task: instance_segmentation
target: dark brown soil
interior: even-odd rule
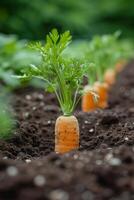
[[[61,113],[54,95],[47,94],[42,90],[30,88],[20,89],[14,93],[12,100],[15,113],[16,123],[17,129],[14,131],[12,139],[5,141],[0,141],[0,200],[44,200],[101,200],[105,199],[118,200],[129,200],[134,199],[134,112],[134,64],[132,61],[119,76],[109,95],[109,107],[104,110],[100,110],[90,113],[82,113],[78,107],[75,114],[79,120],[81,133],[80,148],[78,151],[71,152],[62,156],[54,154],[54,128],[55,120]]]

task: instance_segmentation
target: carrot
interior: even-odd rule
[[[114,84],[115,82],[116,77],[116,73],[114,69],[107,69],[104,75],[104,81],[110,86]]]
[[[85,86],[83,98],[82,96],[82,110],[83,112],[87,112],[92,111],[98,108],[105,108],[107,107],[108,91],[109,87],[107,83],[95,82],[92,88],[92,90],[90,86]],[[95,93],[97,97],[98,95],[98,98],[96,102],[95,100],[94,95]],[[94,93],[90,92],[93,91]]]
[[[123,60],[122,60],[118,62],[117,63],[115,66],[115,71],[118,73],[122,71],[124,67],[126,62]]]
[[[20,76],[24,79],[26,78],[30,79],[33,77],[35,77],[45,81],[45,89],[50,92],[54,92],[56,96],[60,106],[63,116],[61,116],[56,120],[55,129],[55,151],[59,153],[64,153],[70,151],[79,147],[79,127],[77,119],[73,115],[74,110],[80,99],[81,95],[78,95],[81,93],[81,89],[83,78],[85,74],[87,69],[86,64],[84,65],[79,59],[75,58],[66,57],[63,53],[66,48],[70,43],[72,38],[69,31],[64,32],[63,34],[59,34],[57,30],[54,29],[47,35],[45,45],[39,42],[30,45],[31,48],[37,50],[40,54],[42,59],[40,65],[34,66],[36,65],[32,65],[26,69],[23,76]]]
[[[95,94],[91,93],[92,92],[90,91],[94,89],[91,89],[91,87],[87,85],[86,87],[85,85],[84,92],[84,93],[82,97],[82,110],[83,112],[87,112],[95,110],[97,105],[94,99],[94,95]]]
[[[108,88],[109,90],[108,84],[106,83],[95,82],[94,87],[94,91],[98,94],[99,98],[97,103],[97,107],[100,108],[106,108],[107,106],[108,92]]]
[[[56,120],[55,129],[55,152],[59,153],[63,153],[71,151],[71,150],[79,148],[79,126],[77,118],[74,116],[61,116]]]

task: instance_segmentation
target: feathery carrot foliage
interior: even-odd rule
[[[30,48],[37,50],[41,55],[42,59],[41,64],[37,66],[33,65],[32,65],[24,71],[24,75],[20,78],[26,79],[30,79],[34,77],[45,80],[45,88],[46,90],[51,92],[55,92],[63,113],[65,115],[71,115],[80,98],[80,97],[77,96],[81,89],[81,82],[82,84],[83,77],[86,72],[86,65],[83,65],[81,61],[77,59],[73,58],[66,58],[63,54],[63,53],[66,48],[71,42],[72,37],[71,36],[69,31],[64,32],[63,34],[59,34],[57,30],[55,29],[54,29],[47,35],[45,44],[43,45],[39,42],[38,42],[34,44],[29,44]]]

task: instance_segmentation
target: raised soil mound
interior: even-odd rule
[[[61,114],[56,100],[54,95],[47,94],[42,90],[30,88],[25,88],[15,91],[12,97],[12,102],[15,113],[17,129],[14,131],[12,139],[5,141],[0,141],[0,200],[88,200],[129,200],[134,199],[134,62],[131,62],[119,75],[116,83],[111,90],[109,96],[109,107],[104,110],[99,110],[89,113],[82,113],[78,107],[75,114],[79,121],[81,133],[80,147],[79,150],[62,155],[58,155],[54,153],[54,127],[56,118]]]

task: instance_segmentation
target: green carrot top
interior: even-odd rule
[[[36,77],[45,81],[45,88],[46,90],[51,92],[55,92],[56,95],[60,105],[62,111],[64,115],[71,115],[80,98],[80,97],[77,96],[81,89],[81,85],[83,78],[84,75],[86,71],[86,65],[83,65],[82,62],[77,59],[67,58],[66,59],[64,55],[63,57],[63,52],[70,43],[72,38],[69,31],[64,32],[63,34],[59,34],[57,30],[55,29],[54,29],[47,35],[45,45],[43,45],[39,42],[38,42],[34,44],[30,44],[30,47],[36,50],[41,54],[42,60],[40,65],[38,66],[32,65],[25,70],[23,75],[21,78],[31,79],[32,77]]]
[[[98,36],[94,36],[92,40],[90,41],[88,49],[86,54],[85,57],[86,60],[89,60],[94,63],[94,67],[90,68],[89,69],[89,80],[90,78],[90,72],[94,70],[94,74],[96,74],[97,75],[93,78],[101,82],[103,81],[105,71],[109,68],[110,68],[114,67],[118,60],[120,60],[124,55],[124,51],[121,44],[118,40],[118,38],[120,34],[118,31],[113,34],[109,35]],[[90,80],[89,81],[90,83]]]

